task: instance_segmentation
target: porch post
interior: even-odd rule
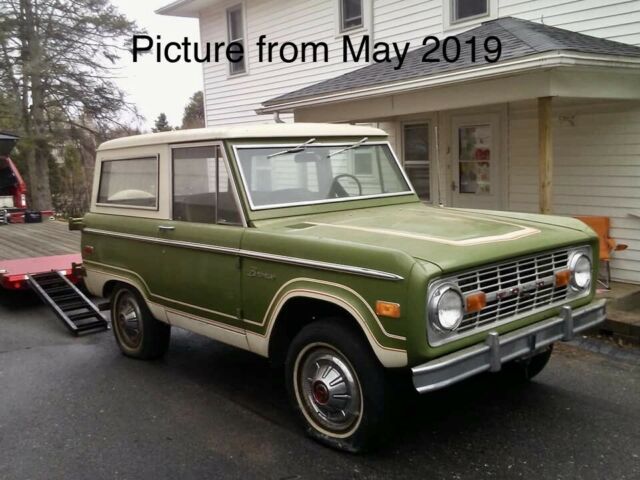
[[[539,139],[539,209],[541,214],[548,214],[552,212],[553,161],[553,142],[552,119],[552,97],[542,97],[538,99]]]

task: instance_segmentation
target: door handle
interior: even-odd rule
[[[452,181],[451,184],[451,190],[454,192],[458,191],[457,190],[457,185],[455,181]]]
[[[176,227],[172,226],[168,226],[160,225],[157,229],[161,232],[165,232],[174,231]]]

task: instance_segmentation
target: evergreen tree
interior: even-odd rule
[[[199,91],[193,94],[185,108],[182,121],[182,129],[204,128],[205,122],[204,100],[202,91]]]
[[[136,27],[107,0],[0,0],[0,98],[0,118],[11,116],[11,121],[19,125],[19,134],[23,137],[19,148],[24,154],[32,209],[51,209],[50,167],[49,162],[53,148],[60,144],[59,132],[66,132],[69,127],[90,128],[77,119],[85,117],[92,118],[91,125],[98,129],[117,123],[121,113],[126,110],[136,115],[134,108],[125,100],[123,92],[116,86],[112,72],[121,54],[127,52],[127,43]]]
[[[175,130],[170,125],[168,121],[165,113],[161,113],[155,121],[155,126],[152,130],[154,133],[170,131]]]

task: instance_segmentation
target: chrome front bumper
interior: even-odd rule
[[[606,300],[600,300],[574,311],[569,307],[563,307],[560,315],[500,336],[497,332],[490,332],[485,343],[466,348],[412,368],[414,386],[420,394],[443,388],[485,371],[498,372],[503,364],[512,360],[525,357],[557,341],[569,341],[577,334],[604,321],[606,316]]]

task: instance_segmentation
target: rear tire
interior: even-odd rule
[[[111,303],[111,315],[113,332],[117,343],[123,354],[130,357],[139,359],[150,360],[162,357],[167,351],[169,344],[171,329],[169,325],[161,322],[154,318],[141,295],[133,288],[126,286],[119,286],[114,291]]]
[[[379,363],[362,337],[345,325],[343,319],[327,319],[312,323],[301,330],[290,345],[285,365],[287,388],[292,402],[306,428],[307,434],[317,441],[333,448],[354,453],[366,450],[373,446],[383,425],[386,392],[384,369]]]

